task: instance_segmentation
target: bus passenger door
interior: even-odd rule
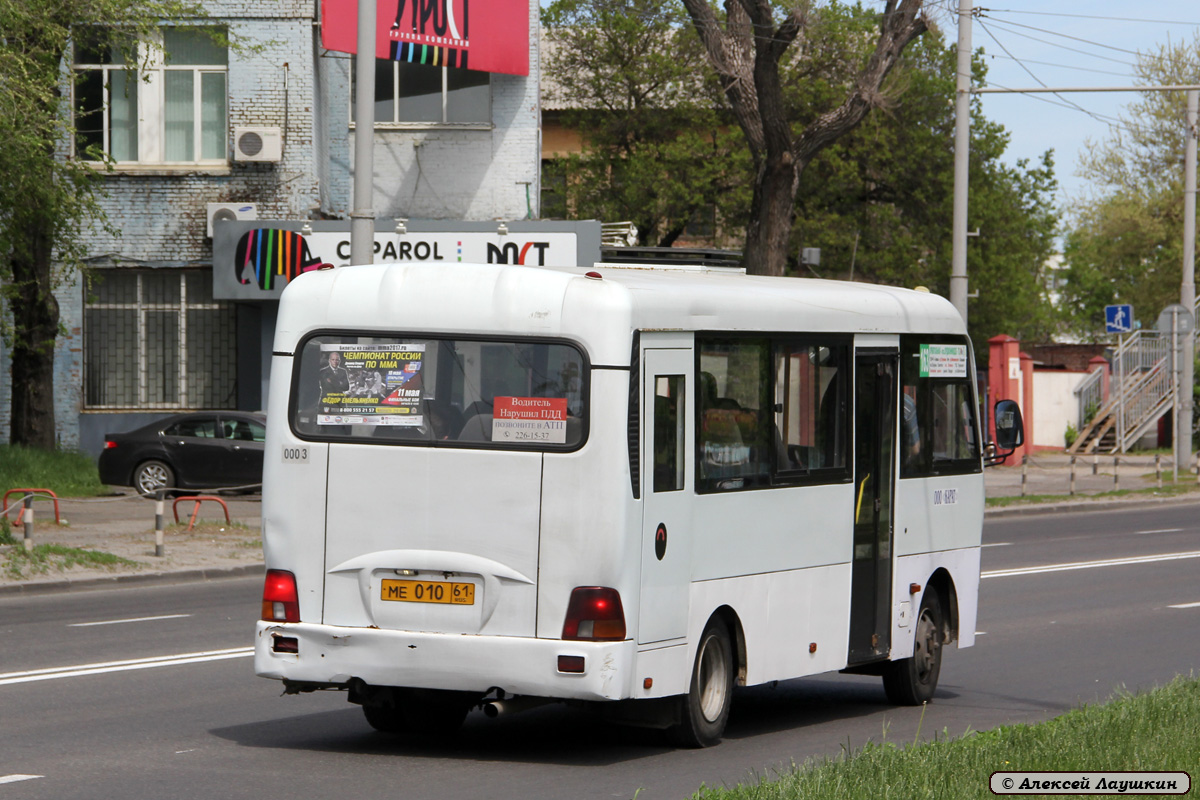
[[[857,664],[886,657],[890,648],[890,604],[893,525],[894,456],[897,355],[893,352],[877,352],[857,355],[855,370],[855,459],[854,532],[848,664]]]
[[[643,364],[643,417],[641,450],[643,506],[641,557],[641,591],[637,641],[642,644],[686,637],[691,575],[691,510],[694,492],[692,417],[694,404],[692,374],[694,359],[692,349],[645,349]]]

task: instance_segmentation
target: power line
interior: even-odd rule
[[[980,19],[977,23],[991,39],[1031,77],[1040,85],[1045,88],[1049,87],[1034,74],[1032,70],[1027,67],[1024,62],[1014,56],[1005,46],[991,31],[989,27]],[[1098,122],[1105,122],[1100,116],[1071,101],[1069,101],[1057,94],[1053,95],[1068,106],[1086,114]]]
[[[1116,17],[1094,15],[1076,14],[1061,12],[1032,11],[1013,9],[982,9],[994,13],[1005,13],[1065,17],[1103,21],[1132,22],[1154,24],[1200,26],[1200,22],[1192,21],[1164,20],[1138,18]]]

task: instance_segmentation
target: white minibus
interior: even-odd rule
[[[927,292],[842,282],[752,276],[724,268],[597,265],[591,268],[404,263],[317,270],[297,277],[281,295],[270,376],[262,528],[267,572],[255,648],[256,674],[282,681],[287,693],[344,690],[377,730],[425,735],[453,732],[475,706],[491,714],[551,700],[587,702],[618,720],[671,729],[681,744],[704,747],[720,741],[735,688],[836,670],[879,675],[892,702],[917,705],[934,697],[944,645],[972,646],[975,638],[984,492],[983,453],[972,349],[961,318],[946,300]],[[1019,443],[1020,414],[1009,401],[997,413],[1007,447]]]

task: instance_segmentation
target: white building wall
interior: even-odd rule
[[[1042,370],[1033,371],[1033,406],[1034,410],[1032,444],[1036,447],[1048,447],[1065,448],[1064,435],[1068,424],[1073,424],[1078,431],[1080,424],[1075,390],[1090,373]]]

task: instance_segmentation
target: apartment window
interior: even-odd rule
[[[377,125],[429,124],[491,124],[490,73],[405,62],[376,60],[374,116]],[[356,88],[352,79],[351,118],[354,121]]]
[[[236,312],[232,303],[213,300],[211,271],[176,269],[148,270],[107,269],[91,272],[84,314],[85,365],[85,404],[88,408],[207,409],[233,408],[236,404]]]
[[[225,163],[227,159],[227,94],[228,48],[214,39],[224,35],[224,29],[209,31],[173,27],[160,30],[161,51],[147,42],[125,49],[106,40],[102,45],[85,31],[79,35],[73,47],[75,152],[78,158],[91,159],[96,148],[119,163]],[[140,66],[135,72],[128,69],[127,59],[136,53]]]

